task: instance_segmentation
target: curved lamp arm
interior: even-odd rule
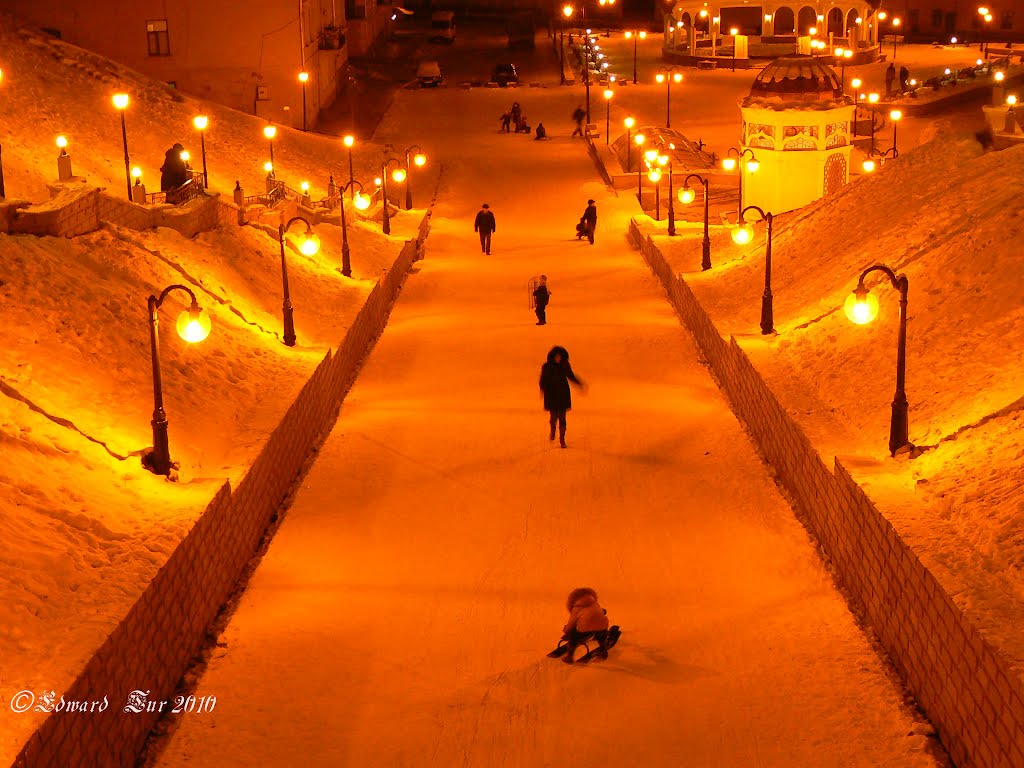
[[[745,214],[749,211],[756,211],[760,217],[757,221],[765,221],[771,223],[773,217],[771,213],[767,213],[757,206],[751,205],[741,210],[739,223],[741,226],[746,223]]]
[[[186,292],[191,299],[191,305],[189,309],[190,312],[198,312],[200,309],[194,292],[186,286],[179,284],[173,284],[164,289],[159,296],[151,295],[148,300],[153,310],[159,309],[169,294],[175,290],[180,290]]]

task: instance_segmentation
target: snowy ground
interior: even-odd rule
[[[289,249],[289,275],[298,335],[296,348],[281,344],[281,274],[278,242],[257,228],[222,228],[190,240],[168,229],[144,232],[108,228],[73,240],[0,235],[0,687],[5,696],[22,689],[62,691],[127,610],[225,478],[239,479],[327,349],[338,344],[381,270],[388,268],[423,216],[416,210],[398,215],[390,238],[380,235],[380,223],[359,221],[349,225],[354,280],[340,277],[341,230],[329,224],[318,227],[323,250],[310,260]],[[62,43],[17,33],[5,22],[0,28],[3,78],[0,123],[7,196],[41,203],[56,175],[54,136],[67,134],[76,174],[123,195],[120,134],[109,94],[123,86],[134,98],[128,114],[129,140],[149,182],[157,184],[162,152],[177,139],[191,145],[190,117],[201,110],[212,116],[208,142],[212,188],[229,194],[236,178],[252,193],[264,182],[258,167],[266,148],[257,119],[214,106],[173,99],[166,88]],[[174,296],[161,312],[162,364],[172,457],[181,462],[180,482],[172,485],[142,469],[139,454],[151,445],[152,382],[145,299],[174,282],[191,286],[213,318],[213,332],[203,344],[188,348],[173,333],[173,322],[185,305]],[[346,156],[338,140],[282,129],[275,154],[291,187],[307,174],[322,197],[329,171],[339,175]],[[0,764],[11,761],[42,715],[14,716],[5,705],[0,711]],[[357,173],[369,173],[380,146],[357,151]],[[425,203],[437,177],[432,171],[418,179],[417,200]]]
[[[1021,347],[1024,319],[1020,306],[1021,228],[1018,179],[1024,168],[1022,148],[984,154],[972,135],[951,129],[844,190],[831,201],[778,218],[773,250],[776,338],[762,342],[758,330],[764,263],[764,234],[748,249],[733,246],[725,229],[713,234],[713,271],[699,274],[700,232],[690,229],[686,238],[656,238],[677,271],[682,272],[723,333],[747,335],[745,344],[784,402],[825,455],[840,455],[869,493],[960,604],[1019,668],[1024,661],[1024,641],[1018,632],[1024,609],[1024,508],[1021,501],[1023,440],[1018,429],[1024,384]],[[911,440],[927,452],[911,462],[895,463],[887,455],[889,406],[894,391],[897,299],[894,290],[872,278],[882,304],[878,320],[864,329],[850,325],[841,308],[862,269],[879,261],[907,274],[910,283],[907,372]]]
[[[622,238],[633,203],[607,196],[580,144],[561,138],[539,145],[524,137],[494,135],[483,118],[456,149],[423,262],[404,290],[384,336],[345,404],[338,423],[250,583],[196,692],[218,696],[214,713],[184,717],[155,765],[288,765],[298,753],[308,765],[591,765],[932,766],[925,726],[915,721],[750,445],[650,274]],[[593,585],[625,635],[607,663],[574,669],[545,658],[564,621],[563,595],[579,584]],[[381,131],[395,136],[411,127],[439,138],[459,115],[492,114],[507,98],[498,92],[403,93]],[[565,344],[589,390],[575,396],[565,452],[550,444],[535,385],[539,365],[553,343]],[[541,271],[550,277],[553,294],[549,325],[538,329],[527,305],[526,282]],[[498,216],[493,257],[481,257],[470,223],[484,199]],[[599,200],[599,240],[595,248],[569,238],[588,195]]]

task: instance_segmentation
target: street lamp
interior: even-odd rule
[[[712,268],[709,231],[709,184],[708,179],[698,174],[691,173],[684,180],[684,185],[679,191],[678,196],[681,203],[689,205],[695,198],[695,192],[689,185],[690,179],[695,179],[703,185],[704,205],[704,231],[702,245],[702,270],[706,271]]]
[[[562,15],[560,19],[559,55],[560,73],[560,85],[566,85],[564,59],[564,28],[565,20],[569,19],[573,14],[573,7],[570,5],[564,5],[562,9]]]
[[[344,191],[351,189],[353,204],[359,210],[366,210],[371,204],[369,196],[363,193],[363,184],[357,181],[351,180],[340,189],[339,198],[341,213],[341,220],[343,233],[342,256],[342,274],[347,277],[351,277],[350,251],[347,234],[347,223],[344,200]],[[354,191],[358,186],[358,192]]]
[[[305,255],[311,257],[319,251],[320,241],[313,231],[311,223],[301,216],[294,217],[284,224],[283,215],[279,227],[280,253],[281,261],[283,289],[283,324],[284,330],[283,341],[286,346],[294,346],[296,339],[294,324],[292,304],[290,298],[285,247],[285,241],[288,229],[295,223],[300,221],[306,224],[306,231],[302,236],[299,242],[299,251]]]
[[[870,149],[869,154],[876,152],[875,151],[875,114],[873,110],[868,110],[871,125],[870,144]],[[877,92],[868,93],[868,102],[871,104],[876,104],[879,100],[879,95]]]
[[[886,160],[896,158],[898,153],[894,147],[883,152],[875,153],[870,153],[862,163],[863,170],[867,173],[871,173],[875,171],[878,166],[883,165]],[[872,158],[876,156],[879,158],[877,164]]]
[[[896,62],[897,52],[897,44],[898,38],[897,34],[898,30],[901,25],[901,18],[895,16],[891,21],[893,40],[893,61]]]
[[[627,154],[626,161],[627,159],[626,171],[627,173],[631,172],[631,152],[632,140],[631,131],[635,124],[635,120],[632,116],[628,116],[623,121],[627,131],[627,135],[626,150]]]
[[[348,134],[343,137],[343,144],[348,150],[349,174],[350,175],[349,182],[354,180],[352,148],[355,142],[355,136]]]
[[[277,132],[276,127],[268,123],[263,129],[263,134],[269,142],[270,150],[270,162],[273,166],[274,162],[273,142]]]
[[[642,205],[642,163],[639,162],[640,158],[638,158],[638,199]],[[645,142],[646,138],[643,134],[638,133],[634,138],[634,142],[638,145],[638,153]]]
[[[205,148],[205,131],[208,126],[209,121],[207,115],[198,115],[193,118],[193,124],[196,130],[200,131],[201,143],[201,151],[203,171],[203,183],[204,189],[208,189],[208,181],[207,162]]]
[[[418,145],[413,145],[405,149],[405,161],[406,177],[405,181],[406,191],[406,210],[411,210],[412,206],[411,179],[411,172],[413,165],[418,168],[424,167],[427,160],[426,156]],[[412,152],[412,164],[410,164],[410,155]]]
[[[186,286],[175,284],[164,289],[159,296],[149,295],[148,302],[152,367],[154,391],[154,408],[151,422],[153,439],[153,451],[143,459],[144,466],[155,474],[169,475],[173,465],[169,455],[168,432],[168,423],[163,404],[162,379],[159,352],[158,321],[158,311],[169,294],[175,290],[182,290],[191,298],[191,305],[179,315],[176,324],[176,329],[180,337],[188,343],[197,343],[203,341],[210,334],[211,322],[208,314],[199,307],[195,294]]]
[[[638,55],[638,40],[647,38],[647,32],[642,30],[629,30],[625,32],[625,39],[633,39],[634,45],[633,70],[633,81],[634,85],[638,83],[637,67]]]
[[[845,95],[845,72],[846,60],[852,58],[854,52],[850,49],[836,48],[834,54],[841,68],[841,90]]]
[[[888,114],[893,125],[893,145],[892,149],[894,158],[898,156],[897,140],[897,131],[898,123],[902,117],[902,110],[894,109]]]
[[[303,71],[298,74],[298,79],[301,84],[302,94],[303,124],[303,132],[307,131],[307,108],[306,85],[309,79],[309,72]]]
[[[729,148],[725,156],[722,160],[722,165],[723,169],[730,172],[737,169],[739,163],[746,158],[745,167],[749,173],[755,173],[759,167],[759,162],[751,149],[747,148],[741,151],[735,148]],[[740,168],[738,178],[738,201],[737,205],[738,217],[742,218],[741,207],[742,209],[742,191],[743,169]]]
[[[773,318],[773,299],[771,287],[773,217],[771,213],[766,213],[760,208],[756,206],[748,206],[740,211],[739,224],[733,230],[731,235],[734,242],[739,245],[745,245],[753,239],[753,231],[751,225],[745,222],[744,217],[747,212],[754,211],[759,214],[761,220],[766,221],[767,227],[765,281],[762,304],[760,328],[763,335],[774,333]]]
[[[660,150],[664,148],[663,143],[659,143],[656,148],[649,149],[644,154],[648,171],[648,177],[654,186],[655,190],[656,204],[656,220],[660,221],[660,181],[662,174],[660,166],[664,166],[668,161],[667,155],[661,155]]]
[[[896,387],[892,405],[889,444],[890,454],[894,456],[899,449],[906,447],[913,447],[909,440],[908,405],[905,391],[907,310],[909,284],[906,275],[896,275],[894,271],[885,265],[874,265],[865,270],[860,276],[857,287],[845,301],[844,310],[848,318],[856,324],[863,325],[872,321],[877,315],[879,306],[877,298],[871,294],[864,284],[865,277],[875,271],[880,271],[888,277],[892,286],[900,292],[900,309],[897,356]]]
[[[730,30],[730,34],[733,38],[732,45],[732,55],[731,68],[732,72],[735,72],[736,53],[736,37],[740,30],[736,27],[732,27]]]
[[[659,67],[659,71],[656,76],[656,82],[660,84],[664,82],[666,85],[666,128],[671,128],[670,115],[670,87],[672,82],[681,83],[683,79],[683,74],[675,67],[663,67]]]
[[[112,98],[113,105],[119,111],[120,115],[122,134],[124,158],[124,162],[126,174],[127,191],[129,202],[132,198],[131,191],[131,186],[130,164],[126,128],[125,115],[125,111],[129,104],[130,98],[128,94],[124,93],[115,93]]]
[[[387,173],[390,168],[394,167],[393,174],[393,180],[400,183],[406,180],[407,176],[406,171],[402,168],[399,160],[395,158],[388,158],[382,163],[381,170],[381,183],[383,207],[382,230],[384,234],[390,234],[390,217],[388,207],[387,182]]]
[[[854,89],[855,93],[855,109],[853,117],[853,136],[857,138],[857,123],[859,107],[859,101],[860,95],[859,90],[862,84],[862,80],[859,78],[853,78],[851,81],[851,85]]]
[[[615,92],[609,88],[603,91],[603,94],[606,101],[606,145],[609,145],[610,125],[610,104]]]

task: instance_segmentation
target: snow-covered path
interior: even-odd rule
[[[218,697],[214,713],[183,715],[157,765],[462,766],[934,766],[895,688],[831,581],[638,255],[624,243],[625,203],[606,196],[580,143],[470,134],[449,166],[427,249],[326,443],[240,602],[196,693]],[[606,663],[572,668],[543,656],[558,640],[570,588],[591,585],[624,635]],[[555,343],[566,346],[588,393],[575,393],[565,451],[549,442],[536,384],[541,361]],[[544,271],[554,293],[547,327],[537,327],[527,304],[526,281]],[[471,218],[486,199],[499,221],[492,257],[481,257]],[[589,195],[599,200],[598,245],[568,239]],[[419,135],[440,134],[447,120],[440,110],[422,115]],[[452,109],[472,94],[446,94]]]

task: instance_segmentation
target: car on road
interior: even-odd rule
[[[514,65],[510,63],[505,64],[499,64],[494,67],[490,81],[497,83],[500,87],[505,87],[510,84],[519,84],[519,77]]]
[[[440,67],[437,61],[421,61],[417,68],[416,77],[421,87],[438,87],[442,82],[442,77]]]

